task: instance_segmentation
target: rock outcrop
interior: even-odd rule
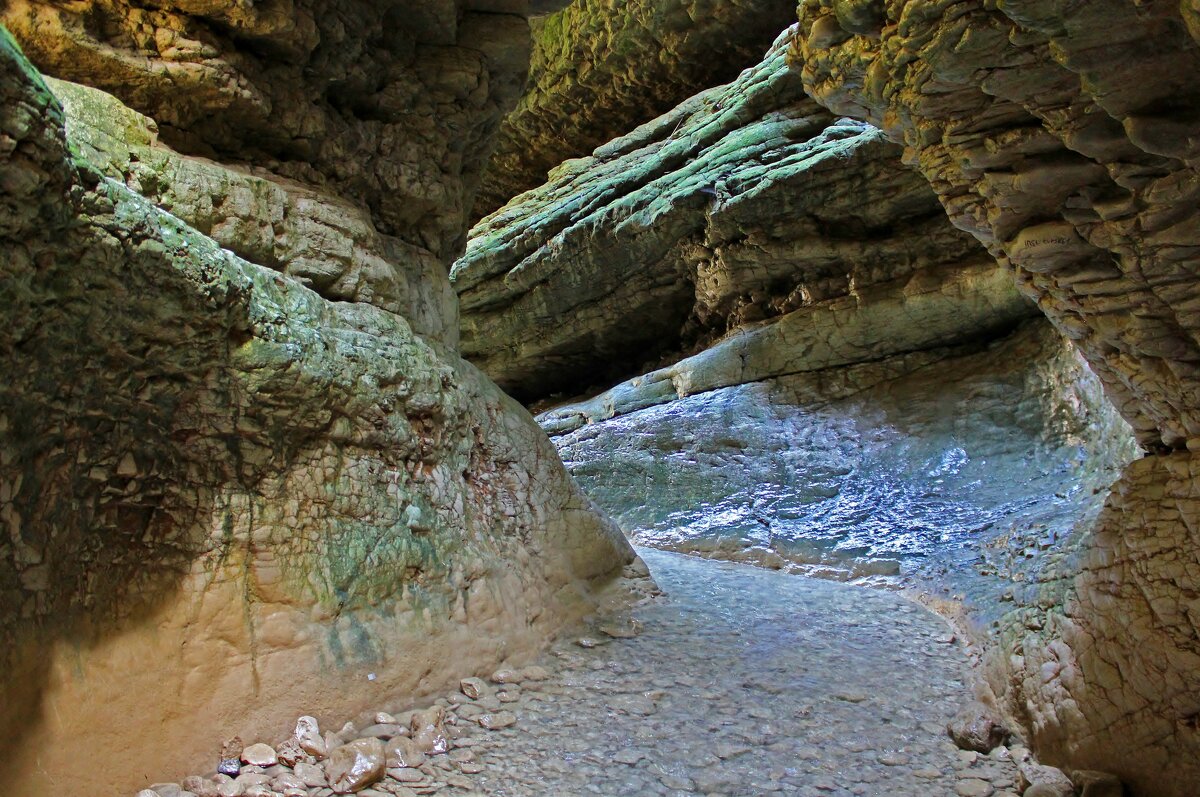
[[[786,68],[787,35],[781,36],[763,62],[730,84],[698,94],[667,114],[556,170],[548,184],[522,195],[475,227],[465,255],[453,266],[452,279],[461,299],[463,352],[509,392],[525,400],[607,384],[636,373],[656,358],[696,349],[739,327],[792,312],[811,319],[836,304],[879,307],[866,293],[934,294],[963,275],[997,271],[993,260],[969,236],[951,227],[921,176],[899,164],[900,151],[871,126],[832,119],[805,96],[799,75]],[[987,328],[946,305],[946,321],[960,329],[940,342]],[[1008,321],[1019,314],[1016,292],[1004,285],[999,303],[1011,302]],[[802,323],[816,335],[823,334],[816,321]],[[900,317],[882,320],[894,328]]]
[[[102,0],[88,3],[12,0],[0,7],[0,16],[41,72],[101,89],[158,122],[163,140],[181,152],[267,168],[278,175],[324,187],[370,209],[381,232],[422,248],[444,265],[461,251],[467,214],[499,121],[521,94],[530,50],[526,0],[283,0],[253,3],[219,3],[190,0]]]
[[[411,305],[359,256],[379,243],[365,216],[335,197],[320,198],[290,184],[186,158],[148,142],[146,120],[93,93],[57,83],[74,112],[69,145],[59,101],[0,27],[0,298],[6,310],[0,340],[0,612],[5,794],[76,793],[74,778],[86,777],[88,791],[133,793],[149,777],[195,765],[233,735],[282,736],[299,713],[348,714],[388,694],[430,690],[504,659],[526,657],[563,623],[592,606],[594,586],[632,556],[620,532],[572,485],[549,442],[523,409],[437,339],[442,320],[421,338],[401,315],[363,302],[329,301],[286,274],[305,279],[334,298],[368,300],[403,310]],[[119,82],[144,109],[167,100],[166,85],[180,85],[173,126],[178,142],[209,141],[215,152],[241,134],[267,149],[288,150],[294,111],[280,95],[270,113],[258,88],[285,85],[288,70],[258,83],[236,77],[206,43],[170,59],[169,26],[137,28],[166,61],[120,50],[131,27],[172,17],[173,11],[96,5],[63,40],[48,38],[75,6],[9,3],[3,17],[40,23],[24,30],[43,62]],[[253,54],[274,53],[303,73],[302,36],[292,51],[254,25],[304,21],[272,5],[223,7],[213,15],[274,14],[270,20],[221,17]],[[442,186],[425,248],[434,258],[449,247],[464,175],[416,145],[413,155]],[[304,266],[312,248],[329,245],[335,266],[362,279],[324,284]],[[410,85],[423,109],[457,94],[452,72],[437,92]],[[466,146],[478,130],[468,129],[439,143],[446,153]],[[264,207],[284,216],[270,234],[257,235]],[[385,204],[372,207],[375,222],[402,233]],[[258,57],[220,51],[247,69]],[[330,152],[314,140],[314,160],[327,163]],[[332,12],[315,24],[348,24]],[[256,125],[279,121],[274,139]],[[437,143],[440,127],[415,142]],[[432,6],[412,3],[414,20]],[[339,672],[337,691],[324,681]]]
[[[1107,489],[1136,451],[1129,427],[1106,401],[1099,384],[1070,345],[1042,319],[1033,318],[1010,335],[952,346],[933,345],[888,357],[862,346],[862,359],[806,369],[741,372],[738,349],[719,346],[672,366],[676,385],[686,380],[697,388],[681,395],[670,388],[672,381],[653,374],[627,382],[589,401],[558,407],[539,416],[578,483],[641,544],[841,579],[884,577],[937,598],[959,596],[965,620],[984,641],[991,639],[991,623],[1006,614],[1014,587],[1035,576],[1041,562],[1028,559],[1026,551],[1053,552],[1081,520],[1095,520]],[[814,348],[803,340],[781,334],[773,342],[779,355]],[[863,324],[872,327],[880,317],[906,317],[903,303],[882,307]],[[695,377],[722,371],[731,377],[716,383]],[[826,317],[820,328],[850,327]]]
[[[1096,527],[1061,566],[1053,566],[1006,630],[1007,643],[992,656],[992,681],[1013,712],[1027,720],[1038,753],[1049,762],[1114,771],[1138,793],[1179,797],[1193,792],[1200,773],[1200,627],[1193,609],[1200,582],[1195,450],[1200,447],[1200,314],[1200,263],[1199,86],[1192,78],[1200,64],[1194,4],[1170,2],[1126,3],[1119,0],[924,3],[851,0],[803,0],[795,55],[809,93],[833,111],[872,121],[905,147],[904,158],[926,176],[955,224],[971,233],[1016,274],[1018,285],[1079,348],[1151,456],[1130,465],[1114,488]]]
[[[558,0],[559,13],[532,20],[533,52],[527,89],[516,109],[504,121],[474,209],[475,220],[490,213],[520,193],[544,183],[548,171],[568,158],[577,157],[666,111],[701,90],[733,79],[741,70],[756,63],[778,33],[794,20],[794,0],[727,0],[717,3],[694,0],[577,0],[569,5]]]

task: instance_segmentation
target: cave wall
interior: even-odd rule
[[[741,70],[754,65],[781,30],[794,21],[794,3],[787,0],[674,0],[576,0],[570,4],[555,0],[561,11],[533,20],[533,48],[527,87],[516,108],[505,118],[473,212],[472,222],[491,213],[518,194],[544,183],[548,172],[566,159],[578,157],[666,111],[701,90],[733,79]]]
[[[389,697],[438,690],[460,676],[531,655],[564,623],[593,608],[597,590],[632,554],[620,533],[569,480],[549,442],[521,407],[457,356],[438,316],[446,290],[446,259],[481,158],[466,144],[498,120],[501,100],[490,92],[476,109],[482,116],[451,136],[449,126],[415,137],[412,155],[437,184],[427,186],[444,203],[403,220],[372,200],[374,176],[304,173],[296,180],[287,160],[248,163],[261,151],[291,157],[294,141],[280,143],[256,128],[252,86],[303,87],[304,60],[284,42],[257,41],[250,22],[220,16],[245,10],[165,3],[151,11],[98,4],[6,4],[2,18],[15,24],[41,65],[126,91],[141,113],[170,104],[166,86],[174,80],[179,114],[196,104],[196,117],[168,116],[169,137],[190,156],[152,141],[154,125],[113,98],[58,82],[71,116],[0,26],[0,726],[11,747],[3,765],[5,794],[73,793],[86,772],[87,790],[132,792],[166,773],[190,771],[229,740],[286,734],[300,712],[332,721]],[[203,32],[214,14],[228,36],[197,50],[169,51],[165,32],[129,43],[129,26],[148,16],[166,26],[137,29]],[[361,275],[339,287],[303,271],[324,245],[345,274]],[[460,52],[462,72],[481,78],[485,60],[478,47],[446,47],[437,70],[452,84],[446,58]],[[425,285],[426,296],[385,295],[377,286],[423,283],[410,277],[432,261],[441,284]],[[405,84],[428,107],[455,106],[456,85]],[[256,6],[302,27],[306,14],[288,4]],[[210,157],[246,136],[246,148],[229,169]],[[223,57],[248,71],[213,88]],[[283,72],[269,80],[248,66],[274,58]],[[277,217],[270,230],[246,231],[264,208]],[[367,120],[366,129],[410,140],[401,128]],[[473,165],[443,159],[452,150],[471,153]],[[342,147],[361,138],[347,134],[327,144]],[[498,67],[495,84],[516,78]]]
[[[1114,770],[1140,794],[1192,794],[1200,760],[1200,644],[1194,605],[1200,582],[1194,499],[1197,422],[1197,259],[1200,237],[1196,166],[1199,87],[1193,79],[1199,58],[1194,7],[1176,2],[891,2],[804,0],[794,56],[810,94],[830,109],[874,122],[904,147],[904,159],[926,176],[955,225],[973,234],[1016,275],[1017,284],[1079,348],[1150,455],[1126,468],[1095,527],[1051,578],[1034,589],[1008,627],[1006,644],[992,652],[992,683],[1011,711],[1028,720],[1036,750],[1051,763]]]
[[[518,399],[535,400],[559,391],[570,395],[638,374],[649,364],[699,350],[736,330],[793,313],[795,318],[781,328],[818,339],[829,333],[810,326],[821,312],[831,324],[854,313],[837,310],[838,305],[883,307],[865,296],[877,294],[925,294],[973,292],[998,266],[970,236],[950,226],[925,181],[899,162],[900,150],[869,125],[832,118],[804,94],[801,77],[786,66],[787,34],[780,36],[761,61],[731,83],[701,92],[666,114],[555,170],[547,184],[521,195],[474,227],[465,253],[452,267],[452,281],[460,299],[463,353]],[[1012,304],[985,322],[971,309],[926,330],[947,343],[1019,316],[1023,302],[1007,284],[994,295],[997,305]],[[877,316],[880,340],[904,321]],[[773,332],[768,330],[734,334],[738,340],[769,339]],[[789,357],[777,344],[774,355],[777,368]],[[844,363],[866,354],[842,351]],[[921,334],[911,323],[900,339]]]

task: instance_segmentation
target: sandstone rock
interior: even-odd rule
[[[531,665],[526,667],[521,671],[520,678],[522,682],[528,681],[537,682],[548,680],[551,676],[551,672],[545,667],[538,665]]]
[[[1074,785],[1066,774],[1057,768],[1039,764],[1032,761],[1025,761],[1018,766],[1019,779],[1023,795],[1032,795],[1032,797],[1072,797],[1075,793]]]
[[[480,726],[487,730],[499,730],[505,728],[510,727],[516,723],[517,719],[515,714],[509,711],[498,711],[493,713],[486,713],[479,716],[476,720]]]
[[[243,749],[240,754],[240,760],[246,764],[253,766],[266,767],[273,766],[279,761],[275,749],[264,743],[258,743],[249,746]]]
[[[1070,778],[1081,797],[1124,797],[1126,792],[1120,780],[1109,773],[1093,770],[1077,770],[1071,773]]]
[[[491,682],[497,684],[506,684],[519,682],[521,678],[519,671],[512,669],[502,669],[493,672],[490,678]]]
[[[411,739],[424,754],[441,754],[447,752],[449,745],[444,725],[445,717],[444,711],[439,705],[414,713],[411,719],[410,726]]]
[[[983,248],[947,222],[922,177],[899,163],[900,150],[872,127],[830,117],[805,95],[800,77],[787,68],[787,36],[780,38],[763,61],[730,84],[698,94],[669,113],[555,171],[548,183],[519,197],[475,226],[465,254],[454,265],[451,278],[461,300],[463,352],[508,391],[527,400],[614,382],[659,357],[697,348],[739,327],[791,312],[818,313],[834,301],[854,302],[859,292],[906,284],[911,292],[936,286],[947,272],[997,270]],[[1005,275],[1006,300],[1017,314],[1033,313]],[[943,344],[954,334],[939,328]]]
[[[325,771],[330,786],[337,794],[347,794],[361,791],[384,776],[386,757],[384,745],[380,740],[373,738],[357,740],[331,751],[325,765]]]
[[[388,741],[385,748],[387,768],[418,768],[425,763],[426,757],[421,745],[416,741],[407,737],[397,737]]]
[[[961,749],[984,753],[988,753],[1003,743],[1009,735],[1009,731],[993,709],[979,702],[973,702],[962,709],[947,725],[947,732],[956,745]]]
[[[386,712],[378,712],[374,715],[373,719],[376,724],[397,724],[398,720],[391,714]]]
[[[475,677],[460,680],[460,688],[463,694],[469,698],[476,699],[483,695],[488,688],[482,679]]]
[[[313,788],[323,788],[328,785],[324,769],[320,766],[304,763],[300,763],[296,765],[294,774],[308,787]]]
[[[732,79],[740,70],[753,64],[781,30],[794,20],[794,0],[734,0],[711,6],[692,0],[664,5],[653,0],[632,0],[616,5],[600,0],[581,0],[548,17],[532,20],[533,49],[528,88],[515,110],[506,117],[475,205],[474,217],[486,215],[519,193],[542,183],[548,171],[563,161],[582,154],[666,110],[701,89]]]
[[[319,759],[326,757],[328,749],[321,735],[318,721],[312,716],[302,716],[297,720],[293,733],[293,737],[303,751]]]

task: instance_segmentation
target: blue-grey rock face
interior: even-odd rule
[[[989,620],[1004,591],[993,579],[1003,569],[1006,579],[1026,568],[989,564],[989,546],[1042,549],[1067,535],[1079,520],[1098,511],[1104,489],[1135,452],[1129,428],[1104,400],[1098,383],[1071,348],[1044,322],[1033,320],[1009,337],[991,344],[938,348],[866,363],[721,387],[592,421],[553,438],[566,463],[584,490],[643,544],[843,578],[886,576],[936,592],[966,593]],[[574,411],[569,405],[539,417],[548,428]]]

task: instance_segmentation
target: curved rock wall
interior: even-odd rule
[[[0,344],[0,626],[5,794],[133,791],[164,771],[188,771],[235,733],[251,738],[285,733],[299,712],[333,720],[392,695],[438,689],[455,677],[528,655],[562,624],[593,606],[593,588],[632,555],[620,532],[572,485],[549,442],[524,410],[442,344],[416,335],[403,317],[366,303],[329,302],[284,274],[250,263],[190,226],[182,216],[220,236],[254,215],[223,206],[208,213],[206,193],[171,184],[227,186],[234,205],[244,191],[285,210],[298,236],[322,237],[315,224],[330,223],[353,241],[359,228],[301,210],[306,193],[147,147],[142,121],[128,127],[126,144],[110,148],[72,123],[94,166],[68,145],[61,106],[0,26],[0,300],[7,309]],[[136,178],[148,195],[180,212],[172,216],[128,188]],[[284,235],[279,268],[297,241]],[[151,164],[129,165],[149,152]]]
[[[461,302],[463,352],[508,391],[524,400],[606,384],[637,373],[659,356],[694,350],[741,326],[841,300],[851,305],[871,291],[930,292],[952,272],[995,271],[993,260],[967,235],[948,225],[935,197],[917,174],[899,164],[899,150],[869,125],[833,120],[804,95],[800,77],[786,67],[786,34],[759,64],[732,83],[698,94],[667,114],[556,170],[549,183],[521,196],[474,227],[466,252],[451,271]]]
[[[794,20],[793,0],[726,0],[716,3],[699,0],[578,0],[566,5],[560,12],[533,21],[533,52],[527,89],[516,109],[505,118],[473,212],[475,220],[489,214],[518,194],[542,184],[550,170],[568,158],[578,157],[668,110],[696,92],[734,78],[739,71],[756,63],[778,33]]]
[[[1066,764],[1115,770],[1140,794],[1190,795],[1200,774],[1200,644],[1194,606],[1200,583],[1194,456],[1200,424],[1197,262],[1200,255],[1200,180],[1196,173],[1199,87],[1192,77],[1200,63],[1194,12],[1188,3],[1109,0],[924,3],[895,0],[803,0],[795,53],[807,90],[828,108],[874,122],[905,147],[905,158],[926,176],[955,224],[973,234],[1016,273],[1018,285],[1081,350],[1146,449],[1160,453],[1130,466],[1115,487],[1093,533],[1080,538],[1075,556],[1047,567],[1046,577],[1007,631],[1008,643],[993,654],[992,680],[1013,711],[1029,721],[1042,758]]]

